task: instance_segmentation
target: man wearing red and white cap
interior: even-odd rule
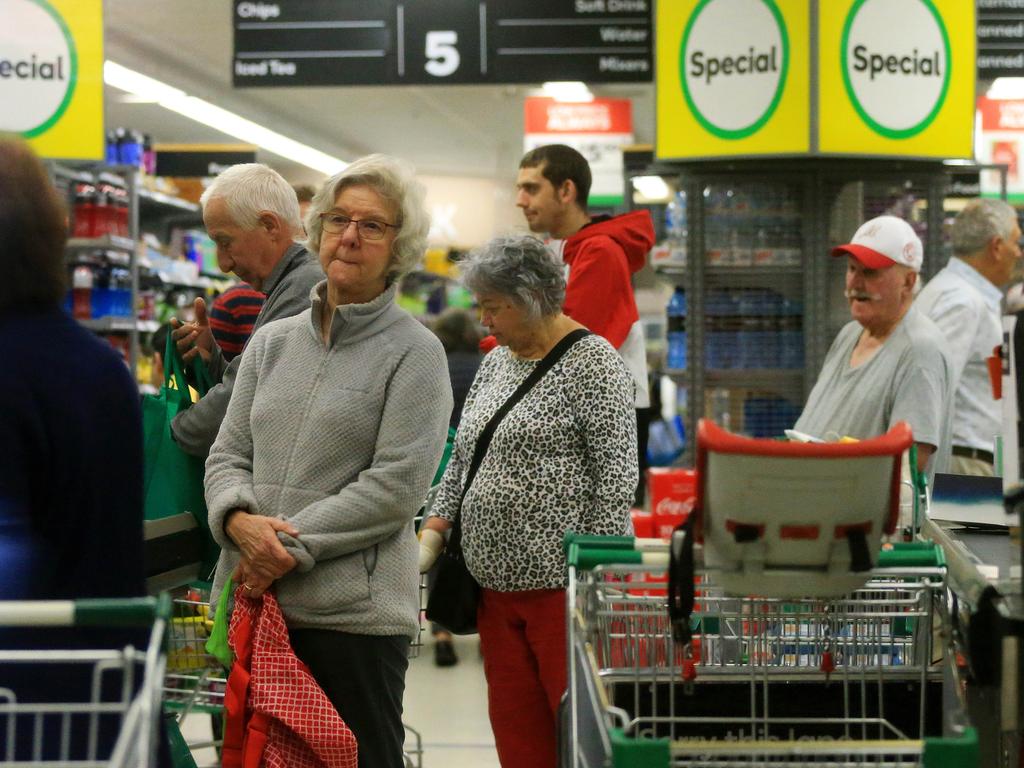
[[[850,243],[833,249],[832,257],[847,257],[845,291],[853,321],[844,327],[833,342],[796,429],[831,441],[846,436],[862,439],[882,434],[897,422],[908,421],[918,448],[918,468],[933,475],[937,468],[944,471],[949,455],[952,392],[955,382],[943,335],[931,320],[912,306],[913,292],[923,260],[923,247],[908,222],[892,216],[880,216],[861,225]]]

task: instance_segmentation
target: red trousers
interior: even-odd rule
[[[478,624],[488,689],[489,715],[502,768],[557,768],[557,735],[559,703],[567,685],[566,623],[565,590],[559,589],[501,592],[483,589],[478,612]]]

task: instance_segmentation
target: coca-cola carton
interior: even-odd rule
[[[653,520],[655,537],[670,538],[674,528],[687,520],[694,506],[696,490],[696,470],[690,469],[657,467],[648,469],[648,497]]]
[[[654,537],[654,524],[653,515],[643,510],[635,509],[630,511],[635,538],[650,538]]]

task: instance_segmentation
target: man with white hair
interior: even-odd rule
[[[993,397],[986,360],[1002,342],[1001,309],[1002,289],[1009,283],[1015,266],[1021,257],[1021,232],[1015,209],[1001,200],[979,199],[969,203],[955,218],[951,233],[953,258],[922,290],[914,304],[933,320],[945,336],[954,376],[958,382],[954,392],[951,459],[948,468],[954,473],[990,476],[994,474],[994,437],[1002,432],[1000,405]]]
[[[232,273],[268,297],[253,325],[253,333],[266,323],[295,315],[309,308],[311,290],[324,276],[317,259],[294,239],[304,234],[295,191],[277,172],[262,164],[251,163],[233,166],[221,173],[205,191],[200,200],[207,232],[216,245],[218,267],[225,273]],[[195,404],[175,417],[171,425],[173,437],[185,452],[206,458],[216,437],[227,408],[242,355],[238,355],[228,363],[214,341],[204,299],[195,300],[195,322],[182,324],[172,319],[173,335],[187,363],[199,353],[207,364],[216,385]]]
[[[918,450],[917,468],[932,475],[946,466],[949,444],[949,419],[954,379],[942,334],[932,321],[912,305],[913,290],[924,258],[922,244],[907,221],[891,216],[880,216],[860,226],[851,243],[832,249],[833,257],[847,257],[846,294],[853,320],[844,327],[833,342],[805,408],[795,426],[797,430],[829,440],[849,437],[864,439],[882,434],[899,421],[909,422]]]

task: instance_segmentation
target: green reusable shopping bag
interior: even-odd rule
[[[223,586],[219,598],[214,618],[212,631],[205,646],[206,652],[218,659],[226,669],[231,669],[234,657],[228,641],[228,632],[230,621],[229,603],[232,595],[233,587],[233,578],[229,576]]]
[[[144,444],[144,516],[146,520],[155,520],[186,512],[193,514],[199,527],[203,532],[205,541],[201,574],[209,573],[215,563],[219,548],[210,536],[204,494],[204,459],[184,453],[172,437],[170,425],[173,418],[192,404],[183,364],[169,333],[164,356],[165,366],[164,384],[158,395],[147,395],[142,398]],[[203,395],[210,388],[210,376],[200,359],[196,368],[197,389]],[[173,378],[176,387],[170,386]]]

